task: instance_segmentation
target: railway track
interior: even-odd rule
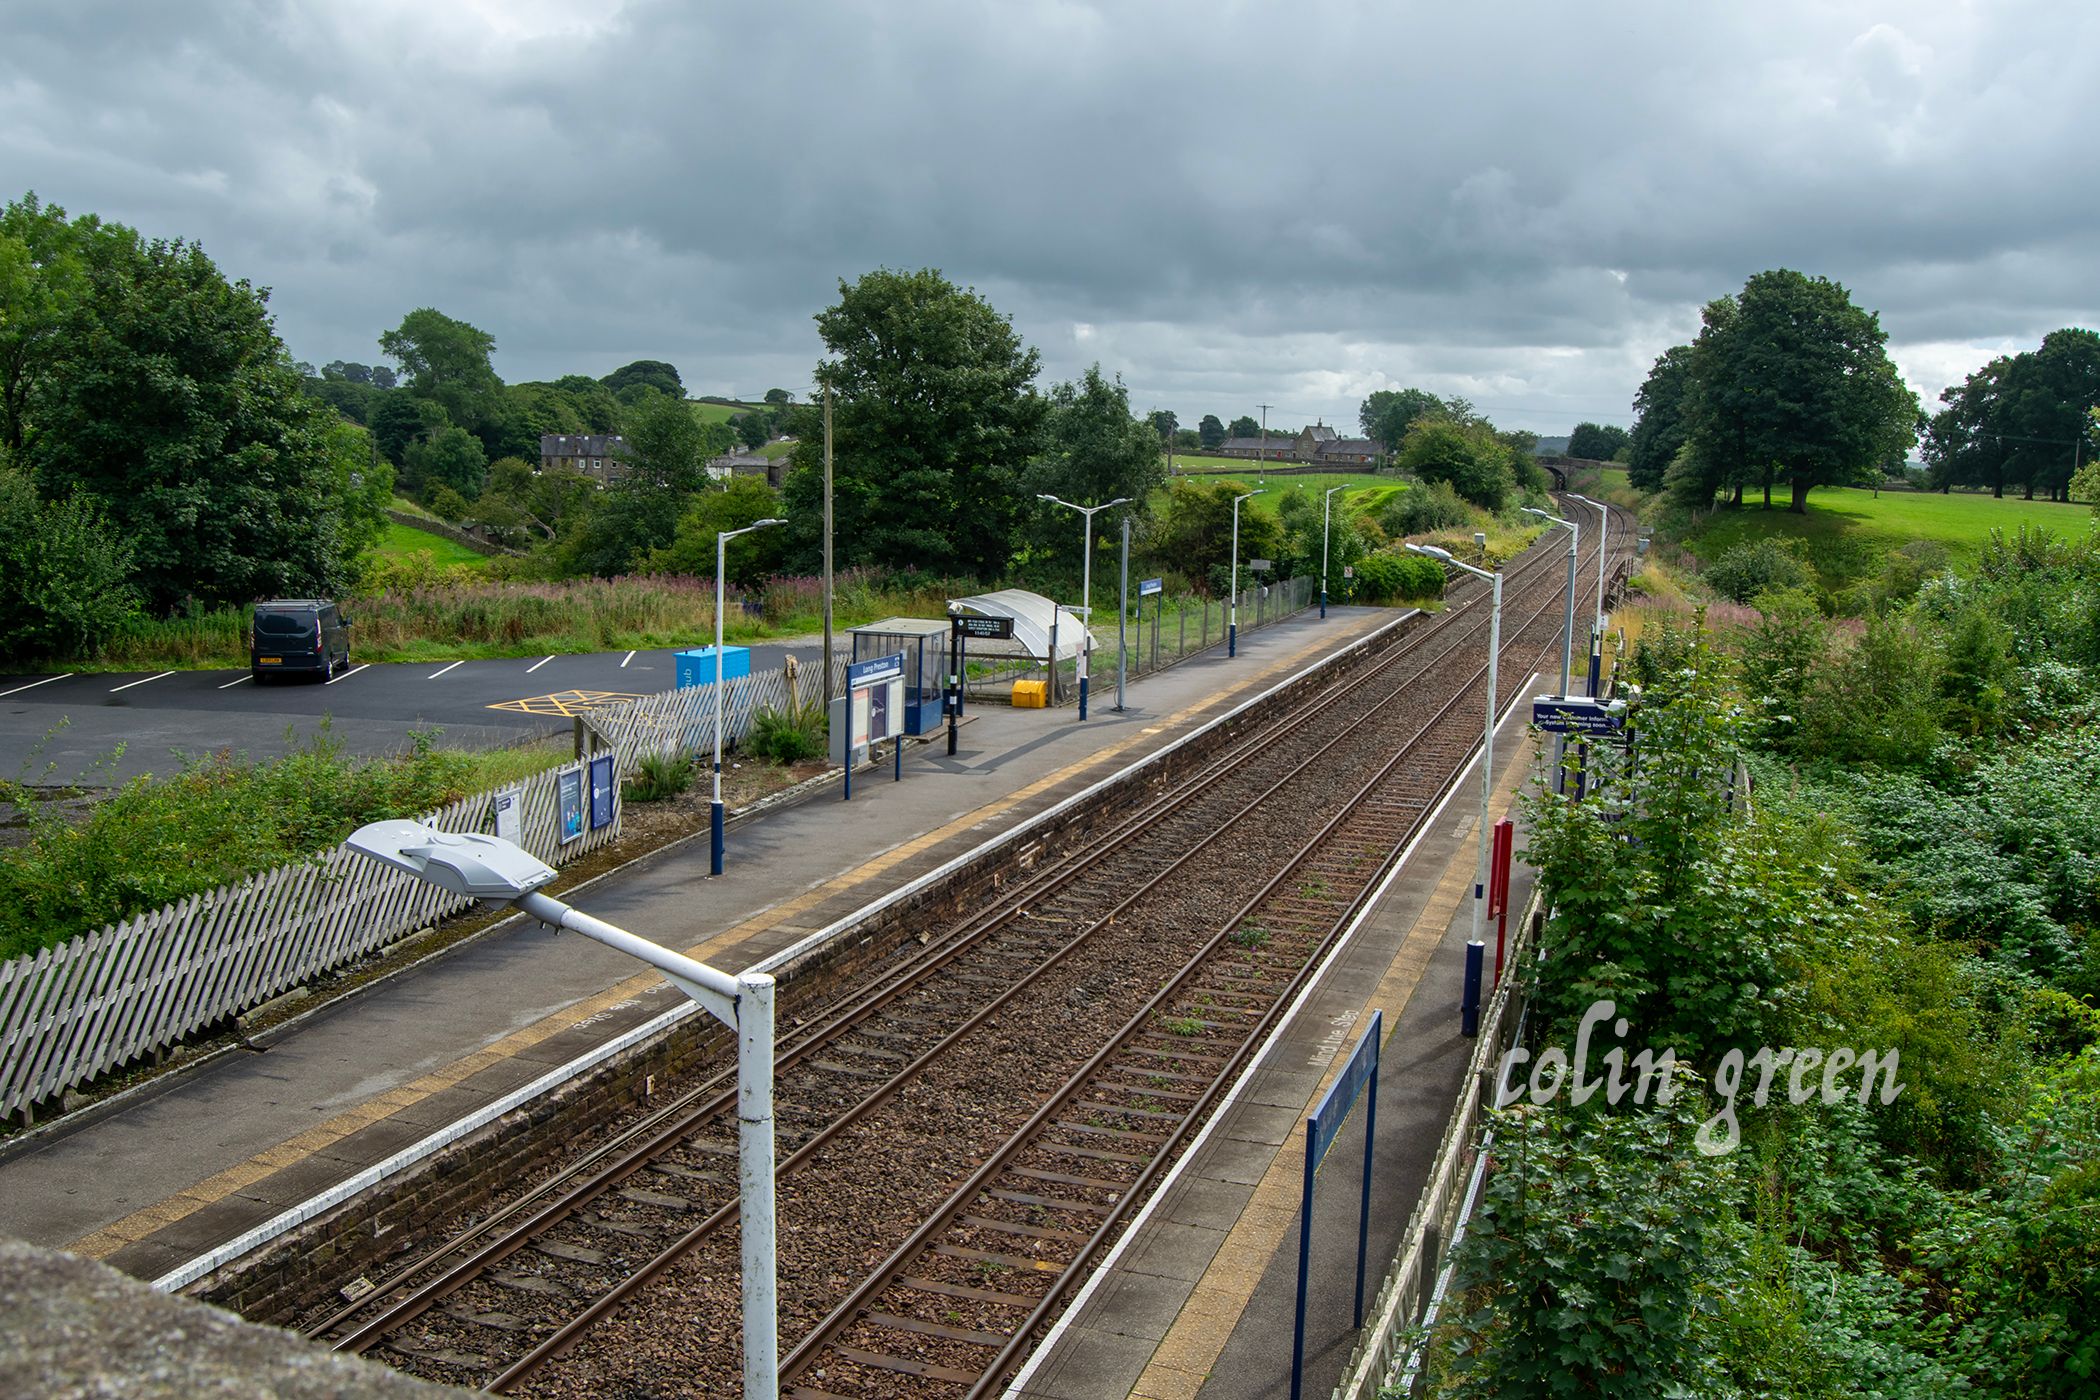
[[[1486,663],[1456,662],[1486,628],[1476,588],[1407,641],[1273,721],[1102,837],[1018,883],[997,908],[944,933],[851,1000],[814,1015],[784,1042],[777,1071],[784,1339],[801,1338],[782,1374],[804,1394],[962,1393],[996,1384],[1203,1114],[1469,753]],[[345,1350],[366,1351],[428,1378],[505,1390],[600,1391],[665,1307],[687,1321],[648,1370],[671,1393],[730,1393],[737,1380],[734,1085],[711,1078],[309,1330]],[[1558,643],[1560,553],[1536,550],[1512,570],[1503,663],[1520,676]]]

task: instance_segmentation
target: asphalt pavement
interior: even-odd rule
[[[435,728],[447,746],[494,747],[567,732],[573,715],[600,704],[668,690],[675,685],[675,664],[670,649],[580,655],[374,664],[357,662],[330,684],[298,677],[258,685],[245,670],[102,673],[47,672],[0,676],[0,776],[42,785],[101,786],[178,770],[186,760],[225,750],[257,759],[279,756],[311,741],[324,727],[353,754],[379,755],[407,748],[413,730]],[[813,661],[822,646],[788,644],[751,647],[753,670],[778,668],[787,654]]]

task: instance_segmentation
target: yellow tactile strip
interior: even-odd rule
[[[1131,1391],[1132,1400],[1193,1400],[1214,1367],[1270,1261],[1295,1224],[1301,1203],[1304,1131],[1302,1118],[1290,1138],[1278,1149],[1265,1174]],[[1391,1009],[1386,1031],[1395,1034],[1401,1013],[1449,927],[1470,894],[1478,859],[1475,830],[1469,820],[1462,829],[1461,841],[1426,906],[1409,929],[1375,990],[1363,1003],[1357,1025],[1365,1024],[1375,1008]],[[1498,820],[1510,810],[1516,790],[1530,770],[1531,741],[1527,739],[1497,784],[1490,805]],[[1337,1055],[1306,1103],[1315,1103],[1346,1065],[1348,1056]]]
[[[73,1241],[67,1251],[99,1260],[326,1148],[357,1131],[450,1088],[478,1073],[664,983],[655,973],[641,973],[495,1041],[475,1053],[370,1100],[180,1192]],[[1318,637],[1313,645],[1249,672],[1233,689],[1198,702],[923,835],[870,858],[857,867],[763,911],[685,951],[705,962],[869,881],[921,852],[974,829],[1081,772],[1107,765],[1148,738],[1209,711],[1230,707],[1252,688],[1283,670],[1303,666],[1307,653],[1332,642]]]

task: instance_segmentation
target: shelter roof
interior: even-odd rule
[[[1055,621],[1058,660],[1071,659],[1079,654],[1085,629],[1079,613],[1042,595],[1019,589],[1007,589],[950,601],[949,611],[991,617],[1006,617],[1014,620],[1014,643],[1032,657],[1046,660],[1050,654],[1050,635]],[[971,643],[972,652],[1000,650],[998,643]]]

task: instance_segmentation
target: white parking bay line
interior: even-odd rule
[[[349,678],[368,668],[371,663],[363,663],[329,681],[324,682],[324,685],[333,685]]]
[[[252,679],[252,675],[242,675],[233,681],[216,687],[221,690],[227,689]]]
[[[623,669],[625,669],[637,653],[636,651],[629,651],[619,666]]]
[[[525,674],[530,674],[539,669],[553,659],[553,656],[548,656],[528,668]]]
[[[113,694],[175,674],[173,671],[167,671],[113,688],[109,693]]]
[[[427,679],[436,679],[446,674],[464,664],[463,659],[450,664],[439,671],[431,674]]]
[[[6,691],[0,691],[0,697],[11,695],[22,691],[68,678],[75,673],[65,673],[60,675],[48,677],[41,680],[14,687]]]

